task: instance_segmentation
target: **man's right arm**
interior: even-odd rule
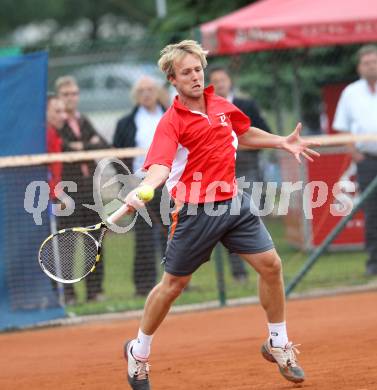
[[[144,163],[143,168],[147,172],[146,176],[139,186],[148,185],[155,189],[163,185],[168,178],[171,170],[172,165],[176,155],[179,141],[179,133],[176,122],[171,121],[165,114],[160,121],[158,125]],[[130,192],[126,198],[125,202],[135,209],[143,207],[144,203],[137,199],[136,195],[138,188]]]
[[[146,185],[150,186],[155,189],[163,185],[169,176],[170,170],[167,166],[156,164],[152,164],[149,168],[145,177],[138,187],[131,191],[127,196],[125,200],[125,203],[130,206],[134,209],[138,209],[144,207],[144,202],[139,199],[136,195],[140,187]],[[130,210],[131,213],[134,210]]]
[[[170,169],[166,166],[158,164],[154,164],[149,167],[146,176],[140,184],[139,186],[148,185],[154,188],[155,189],[163,185],[168,178],[170,173]]]

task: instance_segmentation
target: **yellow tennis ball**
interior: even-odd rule
[[[152,186],[148,185],[144,185],[140,187],[137,192],[137,196],[144,202],[148,202],[153,199],[154,195],[154,190]]]

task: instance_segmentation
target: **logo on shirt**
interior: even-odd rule
[[[227,118],[225,114],[223,113],[217,113],[219,114],[215,114],[219,117],[221,126],[228,126],[228,124],[226,120]]]

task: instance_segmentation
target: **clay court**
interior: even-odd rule
[[[247,306],[191,313],[170,315],[160,330],[153,345],[152,366],[152,386],[154,390],[194,390],[209,389],[226,390],[261,389],[265,390],[299,388],[326,390],[370,390],[377,389],[377,312],[376,308],[377,292],[370,292],[315,299],[297,300],[288,302],[289,322],[289,333],[295,342],[301,343],[300,361],[306,371],[307,381],[301,386],[291,384],[281,377],[276,366],[263,360],[258,352],[266,334],[263,312],[258,305]],[[126,367],[122,357],[122,345],[124,340],[133,336],[137,328],[137,320],[119,320],[0,334],[0,390],[76,390],[80,389],[115,390],[126,389]]]

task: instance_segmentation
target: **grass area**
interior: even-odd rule
[[[132,280],[133,244],[133,234],[131,232],[124,235],[109,234],[105,241],[105,288],[106,300],[102,302],[85,303],[85,282],[80,282],[76,287],[79,298],[79,304],[69,307],[68,311],[77,315],[138,309],[143,308],[144,298],[134,297],[134,288]],[[320,288],[357,285],[365,284],[369,279],[364,276],[364,265],[366,256],[365,252],[359,251],[355,252],[333,252],[324,254],[297,287],[295,291],[300,292]],[[205,264],[195,273],[188,289],[179,298],[175,304],[182,304],[195,303],[218,299],[217,282],[215,264],[212,254],[212,260]],[[292,279],[301,268],[309,255],[293,248],[287,243],[284,237],[284,227],[281,219],[275,218],[269,218],[264,221],[269,228],[277,249],[283,261],[284,273],[286,282]],[[228,298],[236,298],[257,295],[257,277],[255,272],[250,268],[248,281],[244,283],[235,282],[230,273],[228,257],[225,250],[221,250],[225,273],[226,294]],[[161,273],[163,268],[159,266]]]

